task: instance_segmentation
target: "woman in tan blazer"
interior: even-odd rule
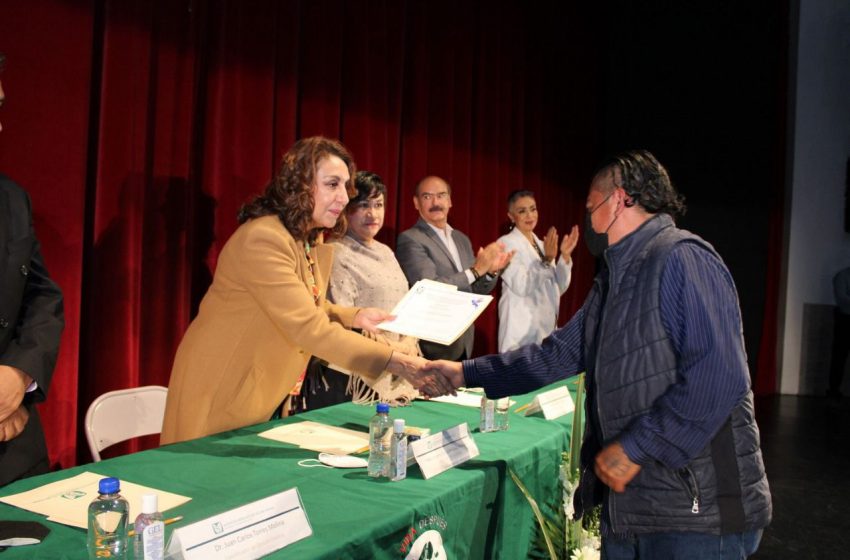
[[[387,370],[409,380],[424,393],[436,395],[452,390],[440,376],[416,373],[426,362],[418,357],[395,353],[388,347],[347,330],[352,327],[373,331],[388,315],[380,309],[340,307],[324,300],[332,262],[333,246],[323,244],[322,234],[327,228],[338,234],[346,230],[343,210],[353,192],[354,163],[347,149],[336,141],[314,136],[297,142],[284,157],[280,171],[263,193],[240,210],[240,225],[222,249],[212,283],[178,349],[170,380],[161,443],[172,443],[267,421],[298,381],[311,354],[372,379]]]

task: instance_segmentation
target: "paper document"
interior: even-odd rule
[[[378,325],[381,329],[441,344],[448,345],[458,339],[483,311],[492,300],[492,296],[471,293],[457,290],[455,286],[427,280],[419,280],[409,291],[391,312],[397,317],[392,321],[385,322]]]
[[[323,424],[311,421],[305,421],[297,423],[282,425],[260,433],[259,436],[269,439],[298,446],[305,449],[341,455],[351,454],[368,447],[370,438],[368,433]]]
[[[76,476],[45,485],[29,491],[0,498],[1,502],[47,516],[48,520],[63,524],[86,529],[88,505],[98,496],[98,483],[105,475],[89,472],[85,472]],[[142,494],[154,493],[158,495],[158,506],[162,512],[187,502],[192,498],[136,484],[120,479],[120,493],[128,502],[130,506],[129,519],[134,519],[141,511]]]
[[[457,395],[448,395],[427,399],[427,400],[446,403],[475,408],[480,408],[481,404],[481,400],[483,396],[481,392],[458,391]],[[516,401],[510,399],[509,406],[516,404]]]
[[[432,401],[448,403],[453,404],[470,407],[479,408],[481,404],[482,395],[462,392],[458,392],[456,396],[448,395],[428,399]]]

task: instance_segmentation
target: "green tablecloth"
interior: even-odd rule
[[[432,429],[433,433],[467,421],[481,455],[427,481],[415,465],[401,482],[370,479],[364,469],[304,468],[297,461],[317,457],[317,453],[257,437],[257,433],[284,422],[297,422],[304,419],[366,431],[373,408],[348,403],[242,429],[81,466],[17,482],[0,489],[0,495],[14,494],[87,471],[189,496],[193,500],[164,514],[168,517],[182,515],[185,519],[168,530],[209,516],[294,487],[299,489],[314,534],[273,554],[270,558],[324,559],[363,558],[406,559],[412,541],[429,529],[439,532],[447,554],[443,560],[483,558],[519,559],[527,557],[535,532],[535,522],[529,506],[506,471],[511,467],[539,501],[555,503],[559,496],[558,474],[561,452],[567,450],[572,414],[550,422],[539,416],[525,417],[513,411],[533,398],[533,394],[518,397],[510,413],[510,428],[507,432],[478,433],[479,410],[437,402],[416,401],[412,406],[390,410],[391,417],[405,419],[408,425]],[[85,531],[45,521],[38,515],[0,503],[0,520],[40,520],[52,529],[42,544],[6,549],[1,559],[86,559]],[[564,383],[574,392],[574,379]]]

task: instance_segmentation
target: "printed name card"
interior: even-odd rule
[[[425,479],[428,479],[479,455],[479,451],[469,432],[468,424],[464,423],[430,436],[425,437],[411,444],[412,451]]]
[[[525,417],[540,412],[547,420],[551,420],[567,414],[574,410],[574,403],[568,390],[564,385],[560,387],[538,394],[530,404],[525,413]]]
[[[174,531],[166,553],[166,558],[190,560],[199,559],[256,559],[313,534],[297,488],[294,488],[210,517]]]

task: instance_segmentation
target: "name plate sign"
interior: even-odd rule
[[[470,435],[467,422],[416,441],[411,444],[411,449],[425,479],[429,479],[480,454],[475,442]]]
[[[575,407],[571,396],[568,390],[564,385],[560,387],[538,394],[530,404],[525,413],[525,417],[540,412],[548,420],[558,418],[573,411]]]
[[[185,560],[205,559],[254,560],[311,535],[312,531],[297,488],[288,490],[205,519],[175,530],[172,535],[165,557],[175,559],[181,558]]]

